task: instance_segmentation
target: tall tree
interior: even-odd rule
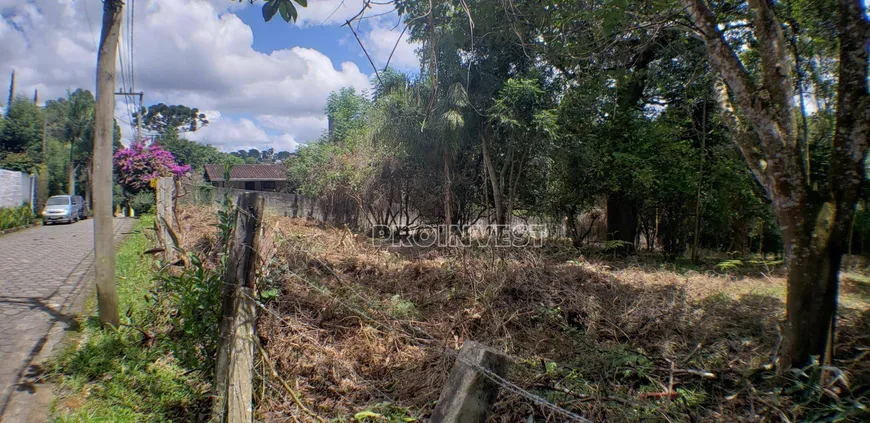
[[[867,78],[870,25],[861,0],[838,0],[837,30],[839,42],[836,125],[826,180],[813,180],[807,168],[796,122],[793,59],[789,54],[781,23],[774,10],[775,4],[767,0],[748,0],[760,66],[749,66],[739,58],[737,48],[723,33],[715,11],[703,0],[681,0],[698,34],[705,41],[712,68],[721,75],[723,82],[718,88],[720,105],[725,119],[730,125],[735,141],[753,172],[770,197],[784,236],[788,268],[787,315],[781,365],[787,368],[807,364],[812,356],[830,357],[835,329],[840,266],[854,217],[854,210],[865,175],[864,167],[870,130],[870,99]]]
[[[69,143],[68,194],[75,195],[76,169],[84,164],[87,175],[92,173],[94,110],[95,101],[93,95],[87,90],[78,89],[70,94],[67,103],[64,127],[64,139]],[[91,187],[85,187],[86,193]]]
[[[0,151],[15,153],[19,153],[26,152],[29,147],[41,143],[42,124],[42,114],[40,109],[25,97],[19,97],[14,100],[7,111],[4,125],[2,131],[0,131]]]
[[[140,120],[144,129],[151,131],[161,136],[171,127],[180,133],[196,131],[209,124],[207,116],[196,108],[192,108],[182,105],[167,105],[163,103],[159,103],[142,110],[133,117],[134,124],[138,124]]]

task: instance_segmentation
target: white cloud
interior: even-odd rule
[[[363,37],[367,49],[379,68],[384,67],[389,59],[390,66],[405,71],[414,71],[419,70],[419,60],[415,52],[420,43],[413,43],[409,42],[410,35],[406,32],[402,35],[403,24],[396,26],[396,19],[389,19],[383,18],[373,20],[371,30]]]
[[[316,138],[325,127],[323,108],[330,92],[349,85],[359,90],[369,88],[369,76],[351,62],[336,64],[319,50],[297,47],[283,49],[267,54],[253,50],[253,31],[231,11],[244,7],[260,7],[220,0],[139,0],[135,5],[135,89],[144,91],[146,104],[161,102],[186,105],[215,112],[208,127],[196,133],[198,138],[229,150],[245,147],[262,149],[273,143],[276,150],[295,148],[296,140],[307,141]],[[64,96],[67,89],[84,88],[94,90],[96,51],[102,8],[101,0],[33,0],[29,2],[0,0],[0,77],[15,69],[18,93],[30,95],[36,87],[42,100]],[[341,1],[309,1],[309,7],[300,11],[300,26],[322,23]],[[356,13],[363,2],[348,1],[327,22],[340,22]],[[117,117],[128,120],[123,106],[116,106]],[[7,97],[7,84],[0,83],[0,98]],[[371,41],[373,47],[384,44],[375,40],[387,36],[379,33]],[[126,140],[132,135],[129,126],[121,124]],[[239,115],[256,116],[252,118],[230,118]]]
[[[362,11],[366,1],[364,0],[318,0],[314,1],[309,1],[307,8],[298,8],[299,16],[297,24],[303,26],[338,24],[343,24],[348,20],[352,18]],[[393,10],[393,6],[389,4],[377,5],[379,4],[370,4],[370,7],[365,10],[362,16],[374,16],[389,12]]]
[[[272,115],[261,115],[257,117],[257,121],[264,127],[282,132],[295,134],[296,138],[304,142],[314,141],[321,136],[328,126],[328,121],[325,115],[313,115],[296,117]]]
[[[238,150],[255,148],[262,151],[271,147],[278,151],[284,150],[295,151],[297,144],[294,135],[289,132],[284,132],[279,135],[271,135],[254,121],[247,118],[232,119],[225,117],[218,111],[205,110],[204,113],[208,116],[209,124],[205,127],[193,133],[189,133],[187,137],[202,143],[212,145],[222,151],[229,152]]]

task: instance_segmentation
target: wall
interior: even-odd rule
[[[36,177],[25,173],[0,169],[0,208],[17,207],[27,203],[32,203],[35,194],[36,184]]]
[[[258,191],[272,191],[279,192],[286,186],[286,181],[267,181],[272,182],[275,186],[274,188],[264,189],[263,185],[265,181],[247,181],[249,182],[253,182],[254,186],[253,190]],[[246,182],[244,181],[231,181],[229,185],[231,189],[241,190],[245,190]],[[219,182],[215,186],[222,188],[226,186],[223,182]]]
[[[321,202],[297,194],[276,192],[259,192],[264,195],[266,208],[269,213],[288,217],[311,218],[326,221],[329,216],[324,211]],[[241,189],[215,187],[208,185],[191,185],[183,184],[183,191],[187,191],[184,200],[200,204],[218,202],[228,193],[235,202],[239,194],[248,191]]]

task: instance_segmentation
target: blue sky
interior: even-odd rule
[[[302,143],[316,139],[327,126],[322,106],[330,92],[348,86],[361,90],[368,88],[373,69],[349,30],[341,24],[360,10],[363,0],[311,0],[307,8],[299,8],[299,22],[287,24],[278,16],[268,23],[263,20],[260,0],[253,5],[225,0],[128,0],[136,14],[132,22],[134,34],[132,72],[125,72],[126,86],[145,93],[145,105],[161,102],[199,108],[207,114],[211,124],[189,137],[229,152],[241,148],[292,150]],[[0,79],[16,70],[16,93],[30,95],[38,88],[42,100],[65,96],[66,91],[80,88],[93,89],[102,0],[0,0]],[[366,15],[387,14],[364,20],[357,32],[379,68],[383,67],[402,30],[397,17],[388,6],[375,6]],[[405,36],[400,42],[391,65],[403,71],[416,72],[419,66],[414,49]],[[124,31],[119,52],[129,70],[131,46]],[[129,114],[126,103],[118,97],[115,116],[127,121]],[[7,83],[0,83],[0,99],[8,95]],[[132,139],[132,130],[123,124],[125,140]],[[131,21],[127,15],[122,28],[129,29]]]

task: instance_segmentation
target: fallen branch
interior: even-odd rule
[[[263,348],[258,342],[254,342],[257,348],[260,353],[263,360],[269,368],[272,374],[272,376],[279,380],[281,384],[290,395],[298,407],[304,412],[315,419],[320,423],[326,423],[326,421],[306,407],[301,401],[297,393],[288,385],[286,381],[279,376],[268,356],[267,352]]]

